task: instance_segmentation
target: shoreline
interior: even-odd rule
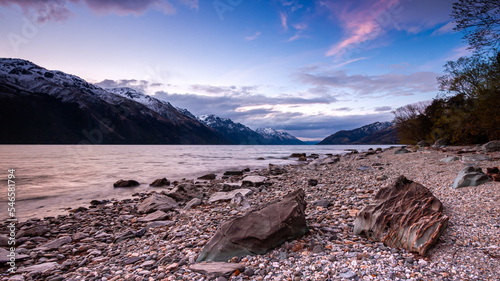
[[[245,257],[234,261],[245,266],[247,272],[231,278],[235,280],[281,280],[289,278],[293,280],[337,280],[354,278],[383,280],[406,279],[471,279],[496,280],[500,267],[500,182],[489,182],[476,187],[450,188],[453,180],[465,165],[460,161],[445,163],[438,160],[450,155],[455,156],[463,147],[450,147],[448,151],[426,150],[396,155],[393,148],[369,156],[364,153],[343,155],[337,163],[316,166],[309,163],[283,166],[288,172],[277,176],[269,175],[267,168],[244,174],[265,176],[267,185],[246,197],[252,208],[281,197],[299,187],[306,191],[306,220],[311,232],[296,240],[287,242],[263,255]],[[185,210],[183,205],[169,212],[162,226],[151,227],[151,222],[141,222],[145,216],[136,212],[136,205],[147,197],[149,193],[138,193],[133,199],[115,200],[86,209],[74,209],[69,214],[52,218],[32,219],[18,225],[18,231],[29,229],[28,225],[43,225],[50,231],[37,238],[27,236],[19,238],[18,255],[29,256],[17,262],[19,268],[42,264],[47,267],[44,273],[24,273],[25,280],[58,276],[71,280],[149,280],[200,280],[204,276],[189,269],[206,243],[213,235],[221,223],[245,212],[228,202],[207,203],[207,199],[220,188],[220,183],[241,181],[241,177],[235,175],[227,180],[198,181],[197,187],[206,194],[201,205]],[[379,188],[390,185],[400,174],[427,187],[444,205],[444,214],[450,217],[449,225],[435,246],[423,257],[405,250],[393,249],[353,234],[352,229],[355,216],[372,198]],[[478,163],[481,168],[500,166],[500,153],[488,153],[493,161],[483,161]],[[70,241],[48,251],[40,246],[65,237]],[[136,233],[147,228],[142,237],[135,236],[113,243],[116,238],[131,230]],[[328,207],[314,206],[314,202],[321,199],[329,200],[332,204]],[[319,181],[314,187],[307,184],[311,178]],[[460,155],[476,154],[476,151],[468,151]],[[9,280],[3,272],[1,280]],[[2,234],[7,230],[3,221]],[[150,192],[161,192],[161,187]],[[388,179],[377,180],[382,175]],[[358,167],[369,167],[359,171]]]

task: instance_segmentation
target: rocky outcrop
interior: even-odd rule
[[[226,261],[235,256],[239,257],[248,255],[263,254],[288,240],[297,238],[308,232],[308,229],[305,218],[305,210],[306,206],[305,197],[305,193],[301,188],[288,194],[280,201],[270,203],[250,212],[245,215],[223,223],[216,233],[205,246],[197,260],[198,262],[207,261]]]
[[[153,181],[150,185],[150,186],[155,187],[169,186],[170,185],[170,181],[165,178],[160,178],[162,179],[157,179]]]
[[[134,180],[125,180],[121,179],[119,180],[112,185],[116,188],[128,187],[132,187],[139,186],[140,184],[140,183]]]
[[[354,231],[355,235],[363,235],[371,240],[383,242],[387,246],[404,248],[410,251],[424,255],[437,241],[447,226],[449,218],[442,214],[443,207],[441,202],[424,186],[409,180],[401,175],[392,186],[382,188],[376,195],[373,201],[362,209],[357,215],[355,220]]]
[[[470,186],[477,186],[484,183],[488,182],[490,180],[487,175],[483,173],[482,169],[478,167],[474,167],[468,166],[470,167],[466,167],[460,171],[452,186],[453,189],[460,188]]]
[[[496,141],[491,141],[483,145],[482,148],[484,152],[491,152],[500,151],[500,141],[498,140],[494,140]]]
[[[170,197],[163,194],[158,194],[154,193],[149,197],[147,198],[141,203],[137,206],[137,211],[140,213],[151,213],[160,210],[165,212],[177,207],[178,207],[178,205],[175,200]]]

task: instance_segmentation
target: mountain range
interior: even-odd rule
[[[229,119],[217,117],[213,115],[196,117],[187,110],[174,107],[169,103],[144,94],[130,88],[118,88],[104,89],[75,76],[58,71],[48,70],[25,60],[0,58],[0,127],[2,131],[0,143],[7,144],[301,144],[302,142],[287,133],[268,128],[255,131],[239,123],[235,123]]]
[[[399,140],[396,129],[393,123],[389,122],[376,122],[356,129],[350,130],[342,130],[335,133],[327,137],[317,144],[319,145],[351,144],[397,144]]]

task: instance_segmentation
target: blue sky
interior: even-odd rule
[[[284,130],[304,140],[321,139],[341,129],[351,129],[377,121],[392,121],[391,111],[406,104],[430,100],[438,93],[436,77],[442,74],[442,65],[468,53],[459,33],[453,33],[449,15],[454,1],[403,0],[319,1],[279,0],[271,1],[229,0],[202,1],[194,0],[147,0],[143,1],[95,0],[0,0],[0,56],[27,59],[45,68],[67,72],[102,86],[129,86],[170,102],[175,106],[186,108],[196,115],[213,114],[240,122],[252,128],[271,127]]]

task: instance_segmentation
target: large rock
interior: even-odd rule
[[[61,237],[46,243],[40,246],[39,249],[45,250],[46,251],[58,249],[62,246],[64,245],[72,242],[72,238],[69,236],[64,236],[62,237]]]
[[[169,186],[170,185],[170,181],[168,179],[164,178],[160,178],[155,180],[150,184],[150,186],[155,187]]]
[[[137,220],[140,222],[144,222],[161,221],[169,218],[168,214],[160,210],[159,210],[144,216],[146,217],[140,218]]]
[[[264,184],[267,178],[263,176],[258,176],[252,175],[254,176],[246,176],[242,181],[242,186],[245,187],[256,187]]]
[[[410,251],[425,255],[428,249],[434,245],[447,226],[449,218],[442,214],[442,204],[427,188],[422,185],[406,179],[404,176],[400,176],[392,186],[386,187],[379,190],[373,201],[362,209],[357,215],[355,220],[354,231],[355,235],[363,235],[372,240],[383,242],[386,246],[404,248]]]
[[[137,205],[137,209],[139,213],[149,213],[154,212],[160,210],[165,212],[175,208],[179,206],[178,205],[175,200],[170,197],[163,194],[159,194],[153,193],[150,197],[146,198],[143,202]]]
[[[30,226],[25,229],[22,229],[17,233],[16,238],[21,238],[27,236],[27,237],[31,237],[42,236],[49,232],[49,229],[43,225],[39,224],[35,224]]]
[[[28,273],[35,274],[42,273],[56,269],[58,266],[57,262],[45,262],[47,263],[43,263],[20,268],[15,272],[18,273]]]
[[[194,264],[188,267],[193,271],[200,273],[210,278],[218,277],[222,276],[228,278],[237,270],[242,273],[245,269],[245,266],[241,264],[237,263],[217,262],[211,262],[209,263],[205,262]]]
[[[250,212],[245,215],[223,223],[215,234],[206,245],[200,254],[197,262],[208,261],[226,261],[235,256],[239,257],[248,255],[263,254],[288,240],[300,237],[308,232],[304,211],[306,207],[305,197],[305,193],[301,188],[285,196],[281,201],[274,201]]]
[[[277,165],[271,164],[269,164],[269,168],[268,169],[270,174],[273,175],[280,175],[288,172],[283,168]]]
[[[460,160],[460,158],[455,156],[448,156],[450,157],[446,157],[439,160],[439,161],[443,162],[448,163]]]
[[[132,187],[139,186],[140,184],[140,183],[134,180],[125,180],[121,179],[119,180],[112,185],[116,188],[128,187]]]
[[[498,140],[494,141],[491,141],[487,143],[482,146],[483,151],[487,152],[491,152],[500,151],[500,141]]]
[[[175,187],[170,191],[166,193],[166,195],[176,200],[177,201],[188,201],[194,198],[203,198],[203,193],[199,190],[196,187],[193,183],[181,183]]]
[[[486,156],[488,155],[476,154],[472,154],[474,155],[463,155],[462,157],[462,161],[465,162],[476,162],[487,161],[491,161],[490,157]]]
[[[213,203],[219,201],[226,201],[233,200],[234,197],[239,193],[243,196],[248,196],[246,195],[252,194],[253,191],[251,189],[241,188],[240,189],[236,189],[228,192],[217,192],[215,193],[209,198],[208,203]]]
[[[470,186],[477,186],[484,183],[488,182],[490,180],[488,176],[487,175],[483,173],[482,169],[478,167],[474,167],[468,166],[470,167],[466,167],[460,171],[452,186],[453,189],[460,188]]]
[[[208,174],[198,177],[198,179],[203,180],[215,180],[216,178],[216,174],[215,174],[212,173]]]

